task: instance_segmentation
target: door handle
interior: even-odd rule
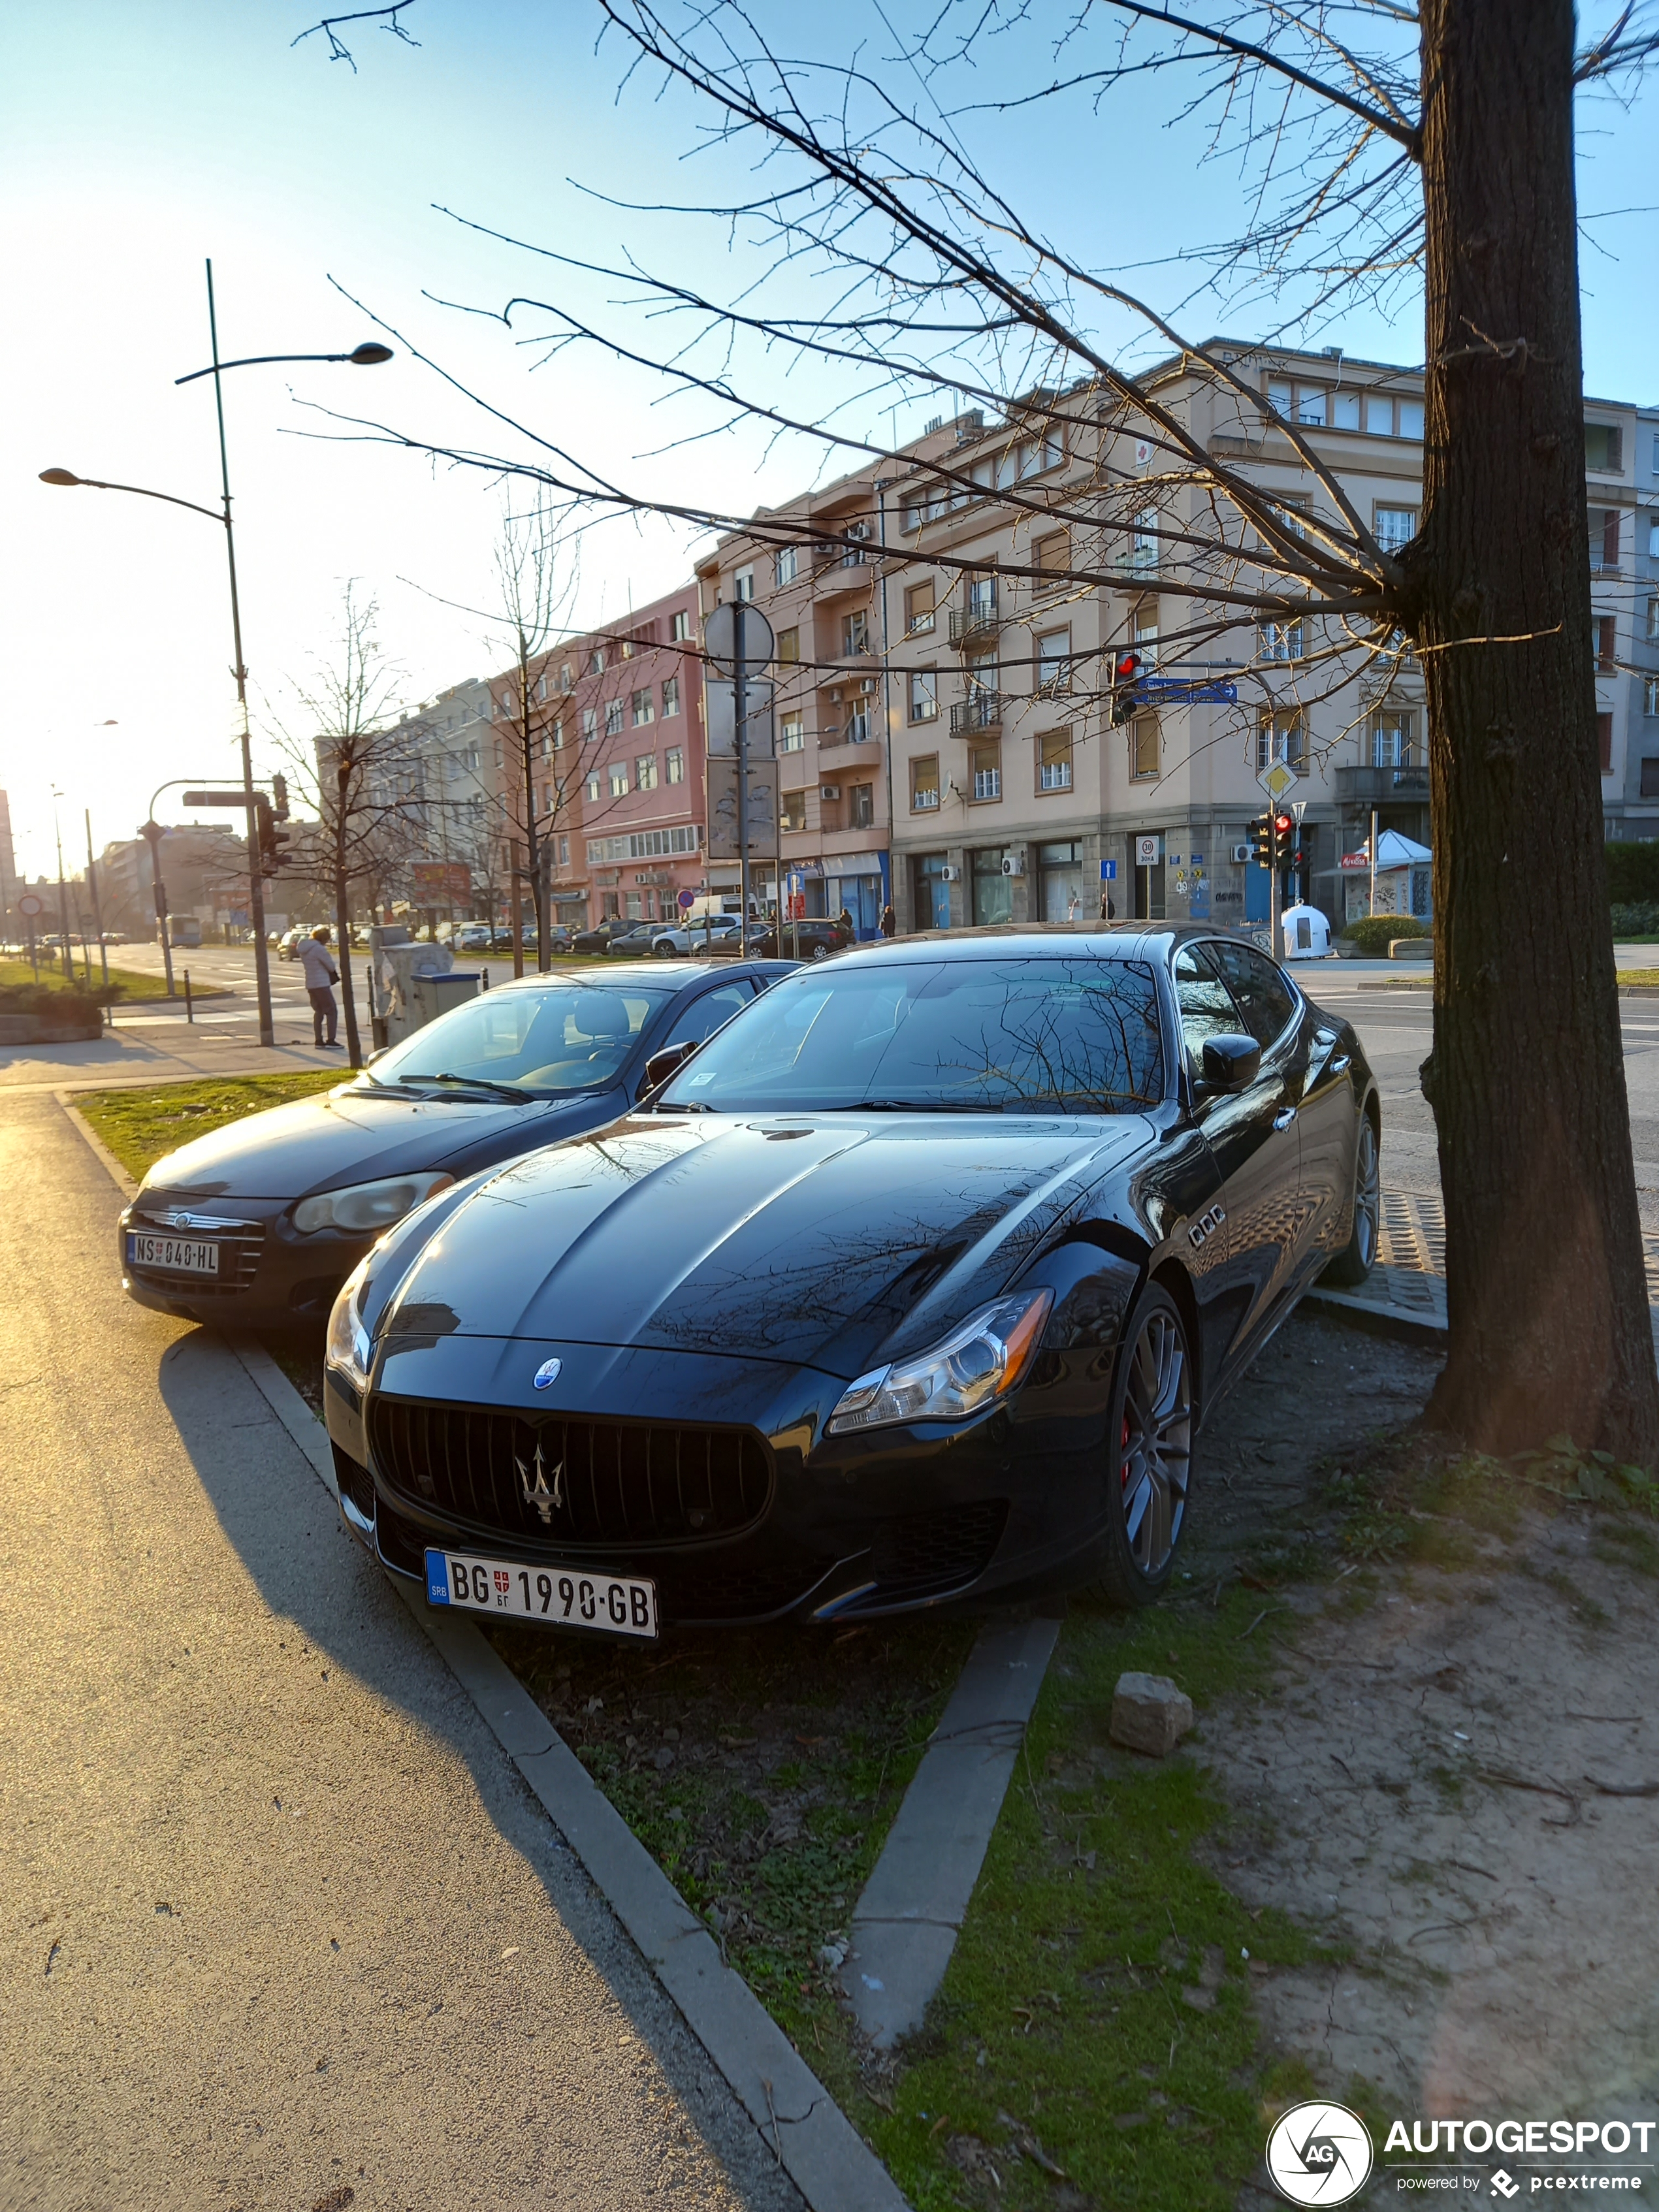
[[[1274,1116],[1273,1127],[1275,1131],[1282,1131],[1290,1127],[1297,1117],[1297,1108],[1291,1106],[1283,1109]]]
[[[1346,1072],[1351,1065],[1351,1055],[1344,1054],[1334,1057],[1329,1064],[1331,1074],[1340,1075]]]

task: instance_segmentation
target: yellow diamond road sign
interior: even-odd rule
[[[1282,761],[1274,761],[1258,775],[1257,781],[1276,805],[1297,781],[1295,772]]]

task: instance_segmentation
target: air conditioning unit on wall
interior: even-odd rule
[[[961,880],[962,871],[957,867],[947,864],[939,872],[939,880],[948,883],[952,883]]]
[[[1007,853],[1004,856],[1001,862],[1001,872],[1005,877],[1012,878],[1023,877],[1025,872],[1024,854],[1017,853]]]
[[[1252,848],[1249,843],[1235,843],[1230,848],[1230,859],[1233,865],[1244,865],[1249,863],[1252,855]]]
[[[878,678],[867,678],[863,680],[861,689],[864,696],[873,696],[878,689]]]
[[[820,787],[820,799],[826,802],[838,802],[841,796],[840,786],[834,784],[823,784]]]

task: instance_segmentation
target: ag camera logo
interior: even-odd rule
[[[1364,2188],[1372,2171],[1374,2150],[1367,2128],[1359,2116],[1339,2104],[1312,2100],[1290,2109],[1278,2120],[1267,2142],[1266,2160],[1269,2174],[1282,2196],[1297,2205],[1338,2206],[1350,2202]]]

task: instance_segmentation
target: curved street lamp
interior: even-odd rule
[[[179,386],[211,374],[214,380],[222,472],[222,512],[151,489],[85,478],[58,466],[40,471],[40,481],[56,487],[107,489],[173,503],[222,525],[226,538],[234,651],[234,668],[240,719],[240,748],[250,884],[249,917],[253,936],[260,1045],[275,1046],[268,953],[265,939],[262,868],[255,834],[255,808],[238,587],[221,378],[225,370],[243,366],[315,362],[375,367],[392,358],[392,349],[376,341],[364,342],[349,353],[303,354],[245,357],[228,362],[219,359],[211,259],[206,264],[212,361],[208,367],[174,380]],[[170,949],[163,945],[170,971]]]

